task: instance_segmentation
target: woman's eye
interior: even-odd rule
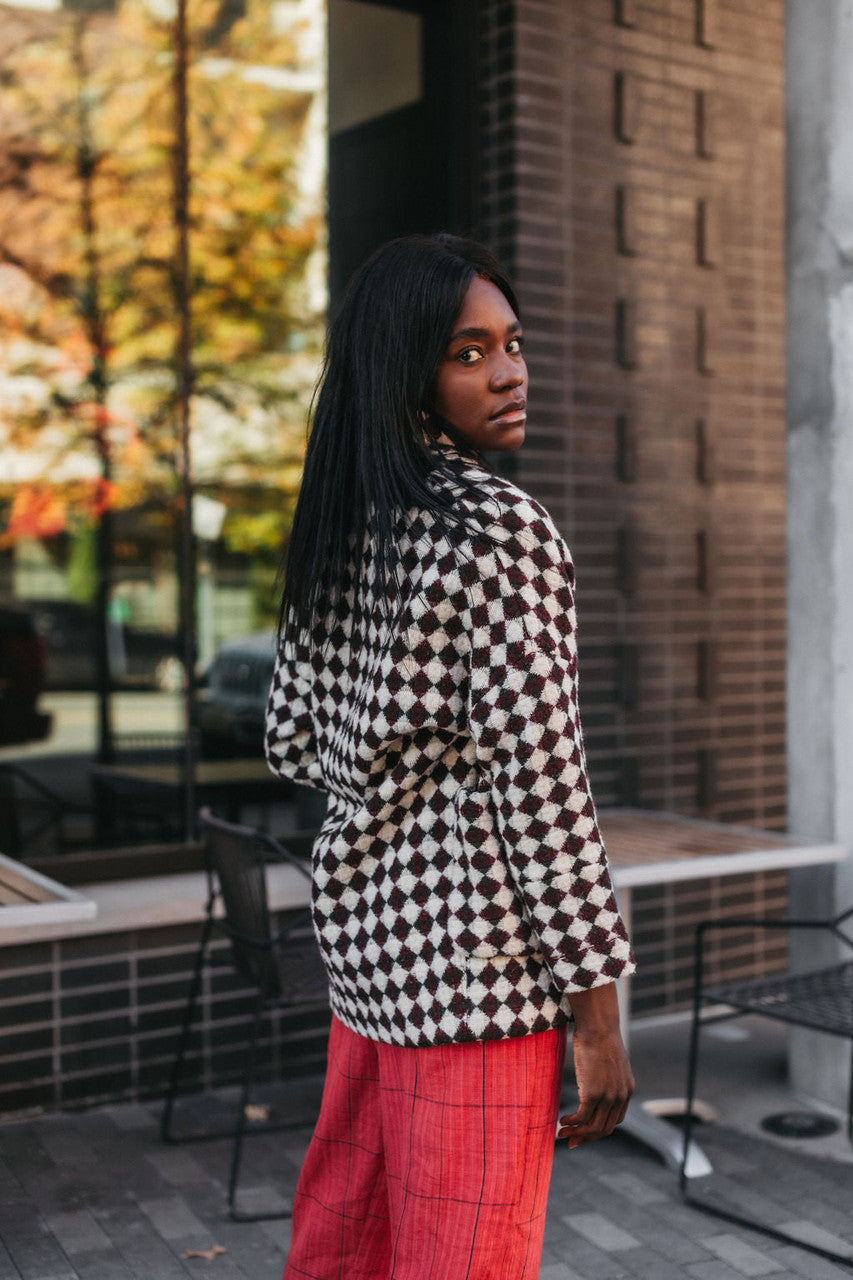
[[[524,346],[524,338],[520,335],[512,338],[508,344],[507,350],[512,354],[519,354]]]
[[[457,358],[461,363],[470,365],[479,361],[482,357],[482,353],[475,347],[464,349],[458,353]]]

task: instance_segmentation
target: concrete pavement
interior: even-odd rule
[[[224,1206],[230,1144],[222,1140],[164,1148],[158,1134],[159,1105],[129,1103],[78,1114],[48,1115],[0,1125],[0,1280],[278,1280],[288,1244],[289,1222],[234,1224]],[[853,1271],[682,1206],[674,1174],[625,1136],[570,1151],[563,1143],[557,1146],[540,1280],[736,1280],[767,1275],[779,1280],[849,1280]],[[853,1250],[853,1160],[846,1160],[846,1137],[835,1158],[815,1157],[806,1142],[769,1142],[750,1129],[748,1095],[755,1108],[802,1105],[776,1085],[765,1088],[759,1056],[752,1075],[737,1077],[739,1127],[700,1126],[699,1137],[716,1170],[702,1190],[830,1247]],[[281,1133],[256,1133],[247,1142],[243,1182],[245,1207],[273,1208],[289,1201],[310,1133],[308,1126]],[[635,1037],[632,1053],[640,1087],[648,1093],[653,1078],[666,1086],[672,1032]],[[320,1081],[261,1089],[275,1119],[309,1119],[318,1104]],[[217,1126],[230,1118],[233,1090],[185,1102],[182,1117],[191,1126]],[[709,1085],[718,1109],[723,1095],[720,1058],[711,1055]],[[734,1047],[719,1044],[723,1059],[734,1058]]]

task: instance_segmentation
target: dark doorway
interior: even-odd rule
[[[331,0],[329,7],[330,140],[329,149],[329,297],[333,306],[353,270],[376,246],[397,235],[444,230],[467,233],[474,231],[476,176],[476,0],[423,0],[419,3],[364,3],[360,0]]]

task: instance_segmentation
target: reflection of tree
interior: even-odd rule
[[[175,29],[171,18],[160,20],[139,0],[120,0],[115,13],[12,14],[0,38],[0,298],[6,340],[0,339],[0,377],[7,374],[9,420],[0,422],[0,439],[42,458],[41,484],[17,495],[4,540],[55,529],[62,507],[50,495],[59,488],[97,528],[101,753],[110,753],[106,619],[109,605],[111,505],[133,505],[158,493],[177,518],[181,509],[179,478],[191,407],[195,430],[195,469],[203,480],[296,489],[304,414],[319,343],[317,304],[310,299],[306,270],[322,236],[320,210],[301,199],[295,166],[318,85],[300,85],[292,30],[275,28],[269,4],[186,0],[189,86],[186,118],[191,181],[183,259],[175,229],[183,205],[175,196]],[[252,512],[236,514],[225,528],[236,544],[262,549],[270,542],[269,522]],[[182,614],[191,655],[191,560],[185,545]],[[289,503],[274,500],[276,534],[282,533]]]
[[[102,482],[107,493],[111,484],[112,470],[107,415],[107,335],[102,303],[100,245],[95,189],[96,155],[92,135],[91,106],[88,93],[89,75],[84,45],[85,19],[76,16],[71,27],[71,58],[75,79],[75,97],[77,132],[76,165],[79,194],[79,222],[83,263],[83,277],[80,308],[91,357],[87,380],[94,414],[93,439]],[[112,574],[112,525],[110,504],[105,502],[98,514],[96,543],[95,650],[96,691],[98,696],[98,757],[101,762],[110,762],[114,754],[111,710],[108,623]]]
[[[0,260],[28,283],[26,306],[0,305],[17,341],[6,368],[38,379],[45,393],[33,395],[7,427],[11,441],[43,441],[52,461],[97,438],[98,343],[85,319],[92,297],[86,250],[96,243],[109,386],[104,389],[106,420],[122,501],[136,501],[151,485],[174,486],[176,381],[171,149],[173,144],[171,23],[157,21],[138,0],[125,0],[114,15],[20,15],[6,27],[0,133],[7,157],[0,176]],[[201,441],[197,465],[227,456],[231,480],[285,479],[299,460],[305,395],[318,342],[317,317],[306,296],[305,269],[322,233],[319,210],[301,210],[294,161],[303,138],[312,93],[287,87],[287,70],[295,60],[291,36],[270,27],[270,5],[249,2],[245,14],[232,20],[233,7],[206,0],[190,0],[190,262],[195,370],[194,413]],[[92,135],[86,171],[94,225],[88,238],[80,216],[81,121]],[[273,415],[290,430],[270,430]],[[295,353],[307,337],[307,356]],[[215,52],[208,37],[220,32]]]

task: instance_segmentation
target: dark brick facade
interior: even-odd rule
[[[611,0],[520,3],[492,5],[483,46],[482,231],[509,261],[518,282],[529,346],[532,394],[531,431],[517,463],[517,479],[547,503],[568,537],[578,568],[586,730],[601,803],[625,801],[773,827],[784,825],[784,363],[783,12],[781,3],[697,4],[696,0],[617,5]]]
[[[0,1115],[28,1108],[63,1109],[123,1099],[163,1096],[168,1086],[199,942],[200,921],[184,925],[32,943],[3,949],[0,971]],[[329,1021],[325,975],[310,928],[295,932],[284,949],[284,966],[289,979],[288,998],[266,1017],[259,1043],[259,1075],[263,1077],[315,1072],[323,1069]],[[255,996],[231,966],[228,940],[218,933],[211,947],[191,1037],[182,1085],[187,1089],[212,1087],[243,1079]]]
[[[532,378],[529,438],[506,470],[549,507],[572,548],[578,571],[582,715],[598,803],[627,803],[774,828],[785,826],[784,261],[784,9],[781,0],[521,0],[482,5],[482,234],[504,255],[520,290]],[[754,883],[755,905],[784,902],[784,877]],[[644,891],[649,916],[673,914],[656,891]]]

